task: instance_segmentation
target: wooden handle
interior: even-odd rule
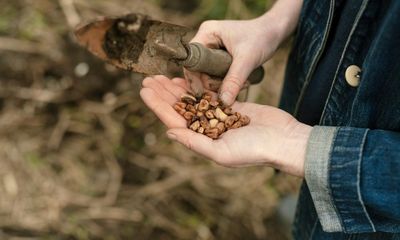
[[[196,72],[202,72],[223,79],[226,75],[231,65],[232,61],[232,57],[228,52],[221,49],[211,49],[206,47],[199,43],[190,43],[189,45],[188,58],[182,63],[188,70]],[[260,66],[253,71],[248,78],[248,80],[251,84],[255,84],[260,83],[264,76],[264,70],[262,66]]]

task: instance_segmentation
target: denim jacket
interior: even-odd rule
[[[314,126],[308,143],[305,166],[305,180],[301,188],[293,231],[295,239],[380,239],[400,239],[400,21],[400,1],[392,0],[386,13],[379,23],[375,23],[367,10],[369,5],[380,1],[363,0],[359,10],[355,12],[356,18],[346,42],[318,125]],[[293,49],[290,55],[286,71],[285,82],[281,102],[281,108],[297,116],[297,111],[323,51],[331,29],[337,0],[305,0],[302,11]],[[361,69],[358,86],[351,86],[346,78],[346,71],[350,65],[356,65]],[[375,34],[369,35],[367,30],[374,26],[378,26]],[[371,41],[367,50],[362,48],[364,41]]]

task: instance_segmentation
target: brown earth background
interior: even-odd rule
[[[272,1],[264,0],[151,0],[147,1],[133,0],[0,0],[0,239],[104,239],[108,240],[127,239],[228,239],[272,239],[277,240],[290,239],[290,228],[278,214],[282,199],[297,192],[299,180],[283,174],[277,174],[268,167],[253,167],[241,169],[230,169],[219,166],[167,139],[165,133],[166,129],[144,105],[138,95],[143,76],[118,70],[100,61],[78,46],[71,32],[76,24],[103,15],[118,15],[134,12],[149,14],[154,18],[195,28],[203,21],[209,19],[248,19],[261,14],[272,5]],[[260,85],[251,87],[248,101],[274,105],[278,103],[289,45],[285,43],[272,60],[265,65],[267,75]]]

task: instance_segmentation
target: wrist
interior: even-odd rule
[[[304,177],[305,171],[305,167],[306,153],[308,141],[311,133],[312,127],[302,123],[297,122],[293,129],[290,133],[286,138],[284,142],[284,146],[281,147],[280,152],[277,163],[277,168],[289,174],[300,177]]]
[[[269,11],[263,15],[259,18],[259,22],[265,29],[265,26],[269,26],[270,32],[264,31],[265,34],[272,34],[275,36],[277,43],[278,41],[278,47],[286,38],[286,37],[290,35],[290,29],[288,25],[288,20],[287,20],[281,16],[278,16],[276,12],[272,11]]]
[[[273,7],[263,15],[259,17],[260,22],[265,26],[268,24],[274,26],[274,31],[277,36],[280,42],[284,41],[287,37],[293,33],[298,23],[301,10],[303,4],[303,0],[280,0],[275,3]]]

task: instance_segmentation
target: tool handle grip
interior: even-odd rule
[[[188,58],[182,63],[188,70],[196,72],[202,72],[223,79],[227,73],[232,63],[232,57],[228,52],[221,49],[214,49],[208,48],[199,43],[190,43],[189,45]],[[264,70],[262,66],[257,68],[249,75],[248,80],[251,84],[255,84],[260,83],[264,76]]]

